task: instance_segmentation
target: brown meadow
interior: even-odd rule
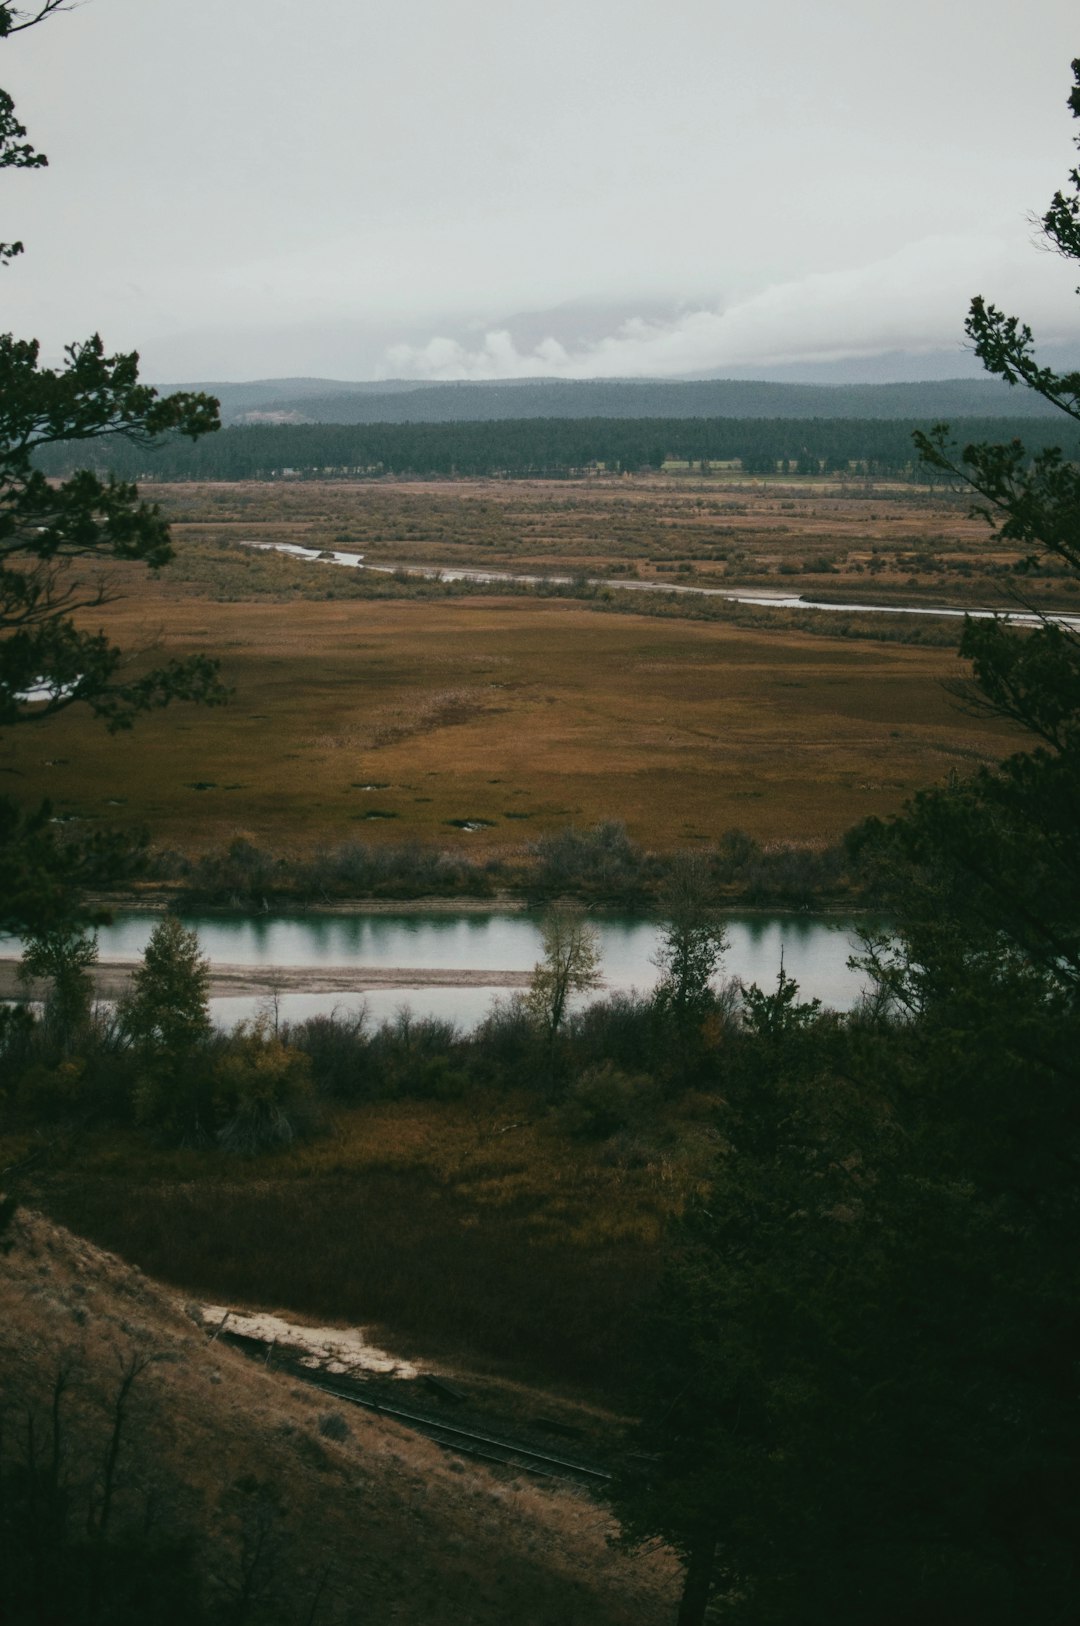
[[[284,853],[349,839],[413,839],[491,852],[569,824],[621,818],[636,841],[661,850],[716,839],[728,828],[743,827],[760,840],[825,842],[865,815],[893,812],[915,789],[1009,750],[1011,732],[999,722],[965,715],[941,686],[958,668],[953,652],[633,615],[603,615],[575,603],[475,597],[440,601],[214,602],[142,582],[138,593],[100,613],[103,626],[124,646],[145,643],[152,628],[156,657],[198,651],[216,654],[235,696],[225,710],[204,712],[181,706],[140,721],[135,734],[107,737],[75,712],[4,742],[4,767],[29,793],[52,795],[59,815],[100,823],[146,823],[158,844],[199,852],[244,835]],[[490,827],[463,832],[448,821],[480,821]]]
[[[27,802],[48,794],[62,819],[147,826],[156,845],[196,854],[244,836],[285,855],[349,841],[435,844],[485,857],[566,826],[622,819],[634,839],[655,851],[714,841],[732,827],[765,842],[824,844],[867,815],[894,812],[918,788],[1007,753],[1016,737],[1005,723],[964,713],[942,684],[958,675],[956,621],[749,610],[720,601],[620,595],[575,600],[368,574],[237,546],[267,539],[359,549],[371,560],[588,572],[854,596],[1004,603],[1011,557],[953,495],[855,482],[757,482],[669,477],[568,482],[296,483],[149,487],[173,520],[178,558],[157,580],[136,569],[116,571],[119,598],[91,616],[141,663],[198,651],[218,656],[235,697],[224,711],[178,707],[141,721],[134,734],[110,738],[76,712],[4,739],[0,769]],[[1054,583],[1031,584],[1048,603]]]

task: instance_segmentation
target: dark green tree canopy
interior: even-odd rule
[[[1080,810],[1080,639],[1071,626],[1045,617],[1036,629],[1024,632],[1001,621],[967,622],[960,651],[971,663],[971,680],[954,686],[965,704],[1009,718],[1027,733],[1031,743],[999,766],[917,797],[907,815],[886,825],[871,822],[857,838],[895,878],[896,901],[903,906],[907,941],[901,955],[879,965],[916,1008],[977,962],[991,979],[1024,977],[1053,1002],[1080,1007],[1080,859],[1075,838]],[[976,352],[991,373],[1036,392],[1064,414],[1073,443],[1030,454],[1021,440],[955,446],[945,424],[915,438],[923,460],[964,480],[975,495],[974,511],[1026,552],[1028,564],[1046,555],[1077,573],[1080,565],[1080,372],[1055,373],[1038,362],[1031,328],[979,296],[972,301],[966,326]],[[1047,241],[1061,256],[1080,265],[1080,167],[1072,168],[1067,189],[1056,193],[1040,224]],[[1080,64],[1072,62],[1071,112],[1080,119]]]
[[[31,143],[26,140],[27,131],[16,117],[13,100],[8,92],[0,90],[0,168],[38,168],[47,166],[48,161],[45,155],[37,152]],[[0,6],[0,40],[33,26],[53,12],[62,9],[62,0],[50,0],[31,14],[21,13],[17,8],[6,5]],[[10,243],[0,243],[0,266],[22,253],[24,246],[20,240]]]
[[[73,616],[107,602],[111,591],[101,568],[111,559],[140,561],[157,568],[171,557],[168,528],[156,505],[140,501],[135,485],[81,470],[62,482],[50,482],[34,465],[34,451],[57,440],[89,441],[114,432],[148,443],[168,429],[196,437],[217,427],[217,403],[205,395],[182,393],[163,398],[138,381],[138,355],[106,356],[100,337],[68,348],[66,364],[60,371],[40,367],[38,343],[0,335],[0,727],[45,718],[83,701],[112,728],[129,726],[135,714],[177,698],[222,699],[214,664],[201,657],[171,664],[128,683],[116,681],[123,655],[102,633],[83,630]]]

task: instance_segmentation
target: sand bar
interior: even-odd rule
[[[260,996],[276,993],[359,993],[386,988],[406,990],[430,987],[479,987],[528,988],[532,979],[531,973],[498,969],[408,968],[346,966],[273,966],[218,964],[211,964],[209,997]],[[99,962],[92,970],[95,992],[102,999],[114,999],[125,990],[133,970],[142,963],[140,957]],[[46,983],[23,984],[17,976],[18,958],[0,956],[0,999],[39,998],[45,992]]]

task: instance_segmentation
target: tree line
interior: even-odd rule
[[[911,439],[925,420],[745,418],[647,419],[533,418],[485,422],[267,425],[234,426],[196,444],[173,434],[149,447],[119,436],[99,440],[93,448],[62,441],[40,448],[34,461],[43,474],[60,477],[87,463],[122,480],[241,480],[298,477],[460,476],[565,477],[599,466],[611,472],[659,471],[666,463],[738,462],[748,474],[846,472],[928,480],[945,477],[919,463]],[[1053,420],[976,418],[956,420],[955,430],[965,442],[1025,436],[1032,452],[1053,441]]]

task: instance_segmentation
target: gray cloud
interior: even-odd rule
[[[305,9],[288,0],[93,1],[0,48],[1,77],[52,165],[47,172],[3,177],[4,237],[23,237],[29,253],[3,275],[4,326],[40,337],[49,353],[98,327],[113,348],[138,346],[158,377],[407,371],[420,376],[501,376],[505,369],[669,373],[787,358],[955,343],[968,296],[1000,279],[1022,313],[1061,318],[1043,267],[1027,248],[1026,210],[1043,207],[1074,156],[1064,101],[1076,38],[1074,0],[1043,0],[1018,19],[1014,0],[907,0],[902,13],[878,0],[761,0],[752,8],[718,0],[522,0],[326,0]],[[620,312],[600,331],[569,319],[566,306]],[[514,314],[555,311],[548,333]]]
[[[1071,269],[1053,259],[1038,263],[1042,278],[1033,277],[1030,245],[983,238],[958,237],[925,239],[872,263],[773,285],[721,309],[697,309],[663,321],[633,316],[596,341],[567,345],[553,332],[522,351],[507,327],[489,330],[477,344],[439,335],[420,345],[399,343],[388,348],[377,375],[385,378],[492,379],[525,376],[595,377],[674,376],[759,364],[833,361],[887,351],[937,350],[958,339],[971,294],[982,291],[1008,311],[1018,304],[1043,340],[1052,342],[1068,337],[1076,325]]]

